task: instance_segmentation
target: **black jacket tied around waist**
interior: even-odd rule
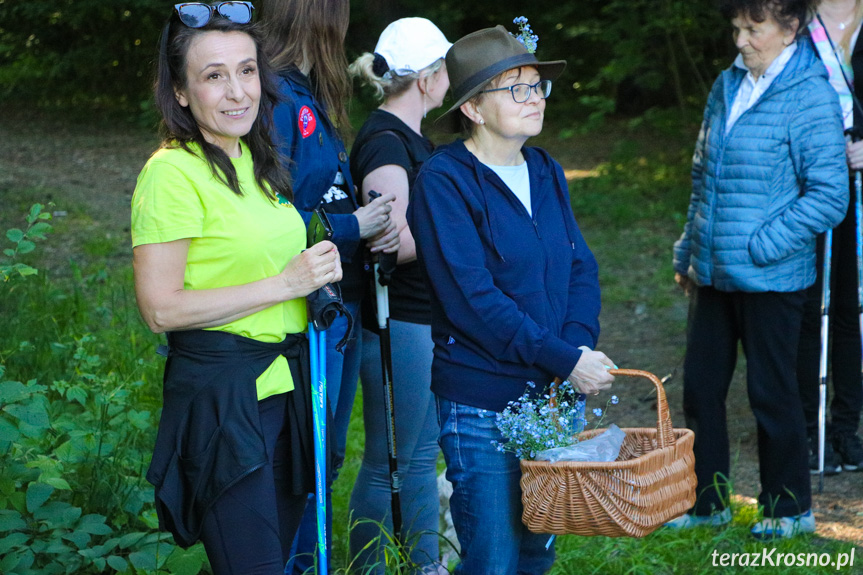
[[[290,334],[280,343],[267,343],[220,331],[194,330],[168,333],[169,350],[163,384],[164,405],[151,464],[146,477],[155,486],[156,506],[162,529],[171,532],[179,546],[189,547],[198,539],[203,520],[210,507],[225,491],[267,463],[267,453],[259,417],[256,380],[280,354],[288,358],[295,389],[287,395],[284,432],[290,433],[292,492],[296,494],[314,492],[314,460],[308,342],[305,334]]]

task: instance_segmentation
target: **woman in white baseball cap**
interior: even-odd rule
[[[350,73],[374,88],[382,102],[361,128],[351,151],[351,172],[367,203],[370,191],[395,194],[391,215],[399,231],[398,264],[389,285],[390,332],[395,343],[392,354],[398,470],[402,479],[400,499],[403,521],[403,541],[410,541],[412,561],[422,568],[423,573],[438,572],[438,502],[436,474],[438,426],[434,398],[430,390],[432,350],[430,298],[417,262],[413,238],[405,217],[413,183],[423,162],[433,152],[433,144],[421,133],[421,123],[428,111],[440,107],[450,84],[443,59],[451,44],[433,23],[423,18],[403,18],[388,25],[381,35],[373,54],[365,53],[350,66]],[[361,522],[351,530],[350,543],[352,557],[360,553],[359,566],[377,564],[373,573],[385,571],[379,545],[380,523],[391,529],[390,478],[384,398],[381,382],[380,343],[376,333],[364,331],[361,373],[366,441],[363,462],[349,503],[353,519]]]

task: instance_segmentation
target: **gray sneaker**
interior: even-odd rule
[[[859,471],[863,470],[863,446],[859,437],[853,432],[835,434],[833,438],[833,446],[841,461],[843,468],[848,471]]]
[[[694,515],[686,513],[663,524],[666,528],[677,529],[687,529],[700,526],[721,526],[730,523],[732,519],[731,508],[725,508],[724,510],[705,516]]]
[[[824,467],[824,474],[828,476],[839,474],[843,469],[841,457],[834,451],[832,442],[828,439],[825,442]],[[819,473],[818,444],[818,436],[813,437],[809,436],[809,458],[808,463],[811,475],[816,475]]]

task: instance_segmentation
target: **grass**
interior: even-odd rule
[[[734,521],[730,526],[719,528],[702,527],[682,531],[660,530],[642,539],[612,539],[603,537],[587,538],[564,536],[558,542],[558,558],[552,573],[561,574],[573,572],[609,575],[660,575],[764,572],[790,574],[837,573],[836,566],[812,567],[812,556],[808,567],[796,565],[798,553],[804,555],[804,563],[809,554],[831,554],[831,560],[836,560],[842,552],[850,555],[853,545],[815,537],[805,537],[766,543],[757,542],[749,535],[749,528],[756,517],[755,507],[750,505],[736,510]],[[751,556],[756,554],[763,557],[766,552],[775,561],[778,554],[794,556],[794,565],[789,567],[782,563],[777,566],[767,563],[762,567],[754,567]],[[737,565],[731,566],[729,557],[724,568],[720,562],[724,553],[738,553]],[[860,573],[859,562],[855,555],[855,570],[849,566],[839,572]],[[743,563],[739,557],[744,553],[750,555]]]
[[[632,131],[616,126],[613,138],[571,133],[552,129],[539,140],[568,169],[588,169],[596,176],[570,181],[574,212],[600,264],[603,295],[603,345],[615,350],[614,359],[619,365],[641,365],[658,372],[667,368],[667,357],[680,358],[680,342],[685,323],[685,305],[672,282],[670,247],[682,228],[689,193],[688,162],[693,130],[659,132],[643,125]],[[0,214],[3,230],[16,223],[14,213],[22,213],[34,201],[54,200],[67,215],[54,220],[56,233],[25,259],[44,270],[27,288],[1,286],[0,309],[5,320],[0,335],[0,357],[12,379],[71,376],[59,362],[60,346],[74,346],[73,335],[90,334],[105,370],[118,373],[120,380],[138,380],[146,383],[136,400],[155,410],[159,404],[162,360],[154,354],[160,338],[149,333],[139,318],[135,307],[128,247],[128,216],[105,223],[99,208],[65,200],[68,186],[62,181],[50,187],[9,184],[0,179],[0,197],[10,209]],[[737,502],[733,525],[718,529],[701,528],[683,532],[659,531],[643,539],[559,537],[553,574],[584,573],[615,575],[774,572],[779,573],[836,573],[836,567],[749,567],[713,565],[713,552],[721,553],[831,553],[850,553],[852,544],[815,535],[768,544],[753,541],[748,532],[758,513],[754,504]],[[348,565],[349,496],[359,469],[363,449],[362,398],[358,392],[349,431],[346,460],[334,489],[334,556],[337,569]],[[650,399],[643,406],[622,412],[626,418],[651,414]],[[863,573],[863,556],[856,557],[855,566],[838,572]],[[141,164],[125,157],[130,175],[136,173]],[[589,157],[604,156],[602,164],[584,160],[578,151]],[[80,183],[74,183],[75,195],[80,198]],[[630,397],[645,395],[640,389]],[[111,137],[113,145],[122,138]]]

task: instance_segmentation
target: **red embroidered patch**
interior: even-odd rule
[[[312,110],[307,106],[303,106],[300,110],[299,114],[298,125],[303,138],[306,138],[313,134],[316,128],[316,119]]]

